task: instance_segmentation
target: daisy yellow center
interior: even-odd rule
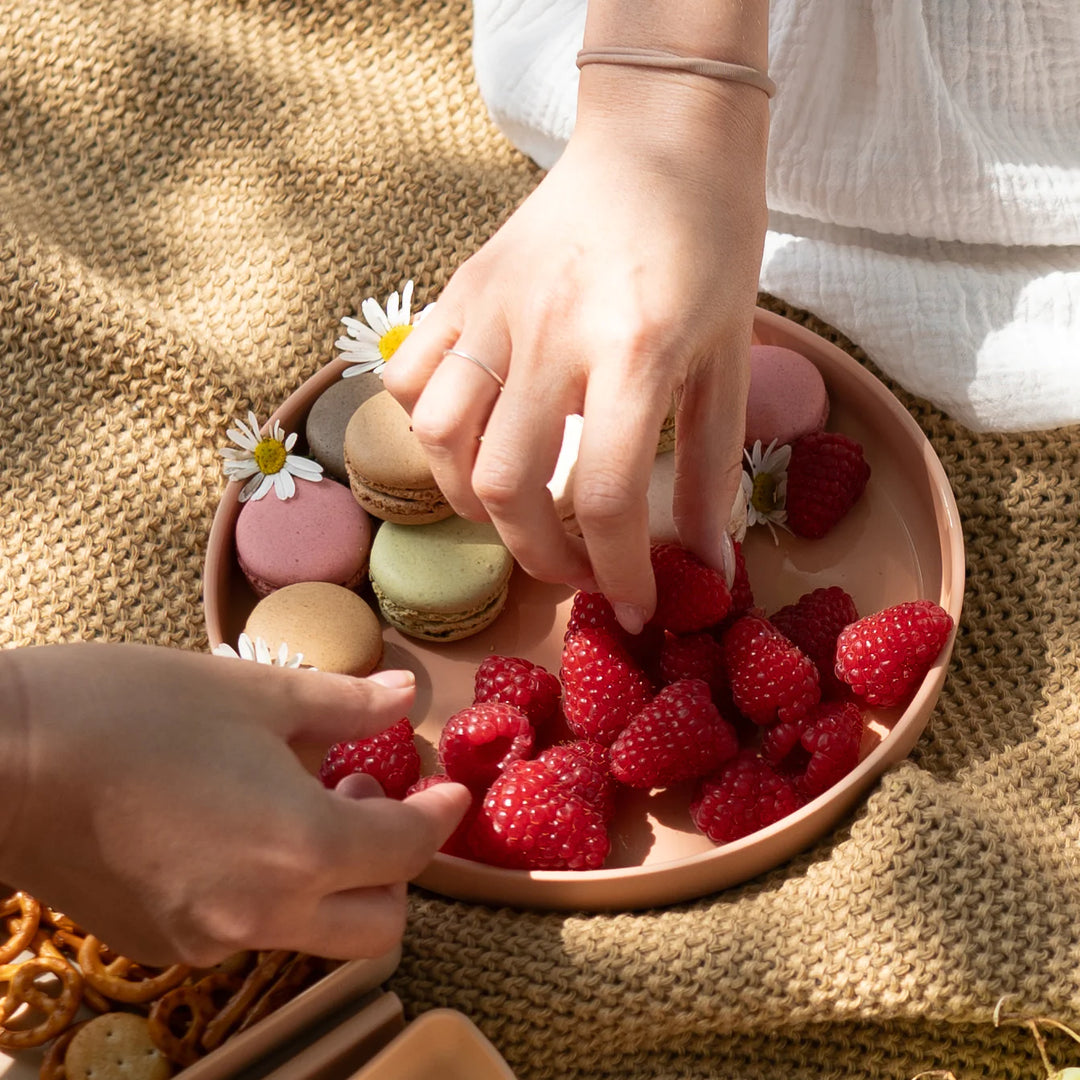
[[[263,438],[255,448],[253,454],[255,462],[263,474],[270,475],[278,473],[285,465],[287,454],[284,444],[275,439]]]
[[[379,338],[378,347],[383,360],[387,361],[391,358],[408,335],[412,332],[413,328],[412,324],[404,324],[393,327]]]
[[[776,489],[777,485],[774,476],[767,472],[758,474],[754,477],[750,500],[751,504],[759,513],[768,514],[774,511],[777,507]]]

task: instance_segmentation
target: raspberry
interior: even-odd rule
[[[467,837],[473,822],[479,811],[480,805],[479,800],[475,797],[455,830],[439,849],[443,853],[471,859],[472,855],[467,842]],[[419,779],[406,791],[406,797],[443,783],[454,782],[444,773],[436,773]]]
[[[811,714],[801,736],[801,745],[811,756],[798,782],[801,792],[810,798],[822,793],[857,766],[864,727],[862,713],[851,701],[820,705]]]
[[[770,764],[776,766],[786,763],[789,756],[795,749],[801,747],[801,738],[810,714],[793,721],[780,722],[765,729],[761,738],[761,755]]]
[[[720,622],[731,607],[731,595],[722,574],[708,566],[688,550],[675,543],[660,543],[652,546],[650,556],[656,584],[657,606],[652,623],[676,634],[686,634],[703,630]]]
[[[701,679],[707,683],[714,695],[723,693],[727,689],[728,683],[722,649],[719,642],[706,632],[681,636],[668,635],[659,653],[659,673],[663,683],[669,684],[681,679]]]
[[[699,781],[690,805],[690,813],[695,826],[715,844],[729,843],[778,821],[801,806],[801,799],[792,782],[779,774],[766,762],[751,751],[743,750],[711,776]]]
[[[738,709],[757,724],[797,720],[820,700],[820,688],[817,670],[809,659],[765,619],[756,615],[745,615],[736,621],[724,635],[722,643],[733,699]]]
[[[610,752],[607,748],[588,740],[556,744],[543,750],[536,758],[548,766],[556,783],[560,784],[597,809],[605,821],[610,821],[614,813],[615,799],[615,784],[610,773]]]
[[[469,844],[476,858],[492,865],[522,869],[551,870],[589,870],[601,867],[611,847],[601,812],[557,781],[551,769],[539,760],[518,760],[510,763],[489,789],[469,833]]]
[[[510,704],[521,710],[535,727],[542,727],[556,715],[561,689],[558,679],[541,666],[519,657],[493,655],[485,658],[480,664],[475,675],[474,703],[495,702]]]
[[[633,635],[626,632],[616,619],[612,606],[602,593],[575,592],[564,641],[575,630],[587,628],[602,629],[610,633],[623,647],[631,658],[643,669],[650,667],[663,642],[664,635],[663,630],[652,622],[646,625],[639,634]]]
[[[785,606],[769,617],[769,621],[786,637],[812,660],[818,670],[823,697],[835,697],[842,692],[842,685],[834,673],[836,640],[841,630],[859,618],[858,613],[850,595],[838,586],[814,590],[801,596],[795,603]]]
[[[378,781],[387,797],[400,799],[420,775],[421,759],[414,742],[412,726],[407,718],[403,718],[388,728],[366,739],[336,743],[327,750],[319,770],[319,778],[325,787],[332,789],[346,776],[361,772],[370,775]]]
[[[801,437],[793,443],[787,473],[786,524],[795,535],[808,538],[821,538],[846,515],[862,495],[870,476],[870,468],[864,457],[861,445],[853,439],[838,433],[814,432]]]
[[[738,739],[734,728],[723,719],[712,701],[708,685],[699,679],[686,679],[675,682],[661,690],[651,702],[635,716],[614,742],[611,749],[611,770],[615,778],[632,787],[643,788],[665,787],[708,774],[738,751]]]
[[[857,620],[842,631],[837,640],[835,673],[870,705],[891,706],[899,704],[927,673],[940,653],[953,628],[953,621],[948,612],[929,599],[898,604]]]
[[[652,687],[646,676],[633,662],[614,636],[605,630],[584,628],[568,633],[562,655],[563,710],[570,728],[577,737],[609,745],[630,720],[652,698]]]
[[[454,714],[444,724],[439,740],[438,755],[440,765],[449,777],[475,790],[485,789],[512,760],[530,757],[533,748],[534,731],[525,714],[513,705],[494,702],[484,702],[472,705]]]
[[[743,613],[754,607],[754,599],[741,544],[737,540],[734,544],[735,560],[735,574],[731,589],[731,603],[729,615]]]

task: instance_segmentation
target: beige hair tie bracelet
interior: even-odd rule
[[[681,71],[716,79],[744,83],[761,90],[770,98],[775,94],[776,86],[765,72],[752,67],[704,58],[682,56],[661,51],[630,47],[587,48],[578,52],[576,62],[578,68],[594,63],[647,67]]]

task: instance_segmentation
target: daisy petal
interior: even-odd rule
[[[387,333],[392,328],[383,310],[373,298],[366,298],[361,305],[362,312],[369,325],[379,337]]]

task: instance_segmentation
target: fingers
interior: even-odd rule
[[[471,803],[471,795],[464,786],[454,783],[443,783],[412,795],[402,801],[384,798],[343,799],[336,791],[327,848],[329,884],[334,891],[343,891],[358,887],[385,886],[414,879],[426,866],[434,854],[454,831]]]
[[[249,693],[264,704],[258,711],[259,721],[288,741],[304,740],[327,743],[369,737],[386,728],[407,714],[415,699],[415,675],[410,671],[384,671],[362,678],[304,669],[277,669],[242,661],[213,658],[214,664],[234,664],[235,675],[249,682]]]
[[[736,347],[693,373],[686,382],[677,413],[679,437],[675,451],[673,517],[681,543],[714,568],[723,571],[730,581],[734,574],[734,554],[727,528],[740,479],[749,365]]]
[[[444,351],[412,413],[412,428],[426,453],[436,483],[458,515],[481,521],[489,520],[489,514],[473,486],[473,474],[481,442],[491,413],[502,392],[500,381],[509,368],[510,343],[494,322],[486,322],[476,329],[467,326],[451,348]]]
[[[418,323],[399,347],[382,373],[383,384],[405,409],[411,414],[429,380],[442,358],[444,351],[452,346],[460,335],[462,315],[449,288],[432,310]]]
[[[353,889],[321,898],[305,935],[288,946],[301,952],[342,960],[371,958],[383,955],[400,945],[405,930],[407,886],[404,882],[392,885]]]
[[[634,386],[627,368],[616,364],[593,373],[586,396],[583,430],[574,489],[575,512],[586,542],[596,582],[611,602],[620,623],[632,634],[640,631],[655,609],[655,591],[649,555],[648,487],[661,424],[669,399],[665,394]]]

